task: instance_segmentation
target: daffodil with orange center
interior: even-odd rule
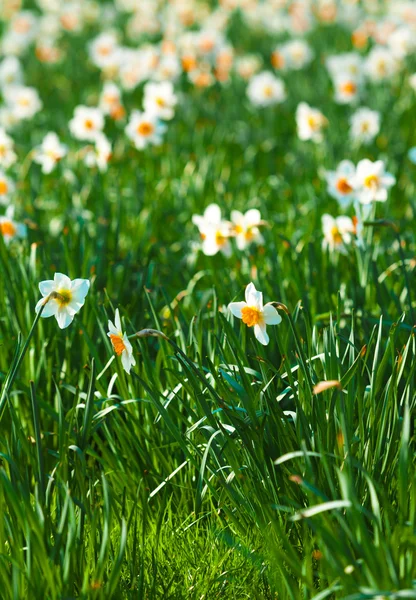
[[[253,283],[247,285],[245,292],[245,301],[239,302],[231,302],[228,307],[232,314],[243,321],[248,327],[253,328],[256,339],[263,345],[267,345],[270,340],[266,330],[266,325],[278,325],[282,319],[274,306],[270,302],[263,306],[263,297],[262,292],[257,291]]]
[[[114,324],[110,319],[107,324],[109,330],[107,334],[110,339],[116,355],[121,357],[121,361],[124,369],[129,375],[131,369],[136,363],[133,353],[133,348],[125,332],[123,334],[119,310],[116,308]]]

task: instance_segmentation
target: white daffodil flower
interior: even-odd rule
[[[135,366],[136,362],[133,353],[133,348],[125,332],[123,334],[119,310],[116,308],[115,315],[115,322],[108,320],[108,328],[109,330],[107,334],[110,339],[116,354],[121,357],[122,364],[125,371],[129,374],[132,366]]]
[[[232,314],[243,321],[249,327],[254,327],[254,334],[258,341],[263,345],[267,345],[270,340],[266,330],[266,325],[278,325],[282,320],[275,307],[270,302],[263,306],[263,296],[262,292],[257,291],[253,283],[247,285],[245,292],[245,301],[239,302],[231,302],[228,307]]]
[[[90,287],[90,282],[86,279],[76,279],[72,280],[67,276],[61,273],[55,273],[53,280],[46,280],[39,283],[39,287],[42,297],[37,304],[35,310],[38,313],[44,304],[44,308],[41,317],[44,318],[55,316],[59,326],[62,330],[72,323],[74,316],[83,306]],[[50,297],[45,305],[45,300],[49,295]]]
[[[392,174],[385,172],[385,168],[384,161],[380,160],[373,162],[368,159],[363,159],[357,165],[356,174],[351,179],[351,184],[356,191],[359,201],[363,204],[369,204],[374,201],[385,202],[388,196],[388,189],[394,185],[396,180]]]

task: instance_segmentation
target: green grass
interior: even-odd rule
[[[117,141],[108,173],[92,173],[71,154],[53,174],[45,177],[25,156],[48,130],[55,130],[74,152],[80,146],[68,137],[67,124],[75,105],[96,100],[101,85],[98,72],[84,60],[88,34],[64,40],[69,53],[62,65],[46,67],[30,56],[25,67],[27,82],[39,87],[46,108],[32,123],[13,132],[20,160],[16,168],[18,217],[29,222],[29,241],[7,248],[0,237],[0,395],[7,388],[0,429],[0,582],[2,599],[233,599],[416,598],[416,542],[415,413],[416,405],[415,168],[405,157],[409,146],[416,145],[414,94],[400,81],[368,89],[364,104],[382,112],[382,132],[369,148],[353,148],[347,138],[350,108],[333,104],[329,77],[317,58],[309,70],[287,75],[288,101],[280,107],[262,110],[249,107],[241,80],[201,92],[182,79],[177,85],[182,97],[162,147],[138,153],[114,125],[110,137]],[[319,174],[323,168],[332,169],[345,157],[356,162],[364,157],[385,159],[398,181],[366,230],[371,241],[365,251],[351,247],[346,257],[322,252],[321,214],[341,214]],[[265,246],[227,257],[192,255],[189,244],[199,238],[191,219],[213,201],[225,212],[258,207],[270,226],[264,229]],[[60,332],[54,319],[39,320],[9,391],[7,385],[34,320],[39,281],[51,278],[55,271],[92,279],[87,302],[70,327]],[[271,345],[262,348],[247,327],[228,316],[226,305],[241,298],[250,280],[264,293],[265,301],[279,301],[290,309],[280,326],[270,328]],[[132,338],[137,365],[128,377],[107,338],[107,321],[119,306],[129,335],[150,327],[168,336]],[[293,113],[301,99],[321,108],[330,121],[323,145],[317,146],[297,140]],[[320,27],[309,36],[317,56],[350,49],[348,37],[341,29]],[[246,49],[257,49],[266,58],[276,40],[243,31]],[[334,379],[341,384],[315,395],[315,384]],[[128,111],[140,104],[141,90],[125,97]]]

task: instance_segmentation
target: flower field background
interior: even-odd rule
[[[196,0],[30,1],[1,0],[0,11],[0,600],[35,599],[349,599],[416,598],[416,480],[415,476],[416,326],[416,6],[415,2],[248,0],[200,2]]]

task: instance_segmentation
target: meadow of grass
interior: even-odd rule
[[[103,76],[88,59],[87,44],[100,30],[95,22],[76,34],[64,32],[59,42],[65,56],[58,64],[44,64],[29,50],[22,59],[26,84],[38,88],[44,108],[30,121],[12,129],[18,160],[12,168],[17,215],[28,226],[28,239],[7,245],[0,235],[0,599],[233,599],[416,598],[416,544],[415,411],[416,405],[415,166],[409,161],[407,152],[416,142],[415,93],[406,82],[416,66],[413,54],[389,84],[366,84],[366,104],[381,114],[381,131],[369,146],[353,144],[348,136],[352,107],[336,104],[323,60],[328,55],[351,51],[351,32],[337,24],[317,24],[305,35],[316,56],[307,68],[284,76],[288,99],[282,104],[258,109],[247,102],[245,81],[232,75],[229,82],[198,89],[182,74],[175,83],[178,103],[161,145],[137,151],[123,134],[125,123],[109,121],[105,128],[114,148],[107,171],[88,168],[79,158],[79,143],[68,134],[68,123],[77,104],[97,105]],[[364,229],[365,246],[351,244],[345,253],[322,250],[322,214],[342,214],[320,173],[344,160],[382,159],[397,179],[385,203],[377,203]],[[258,208],[267,225],[262,228],[264,243],[240,251],[210,256],[192,250],[199,233],[191,219],[215,202],[227,217],[231,211]],[[55,319],[39,319],[31,335],[40,283],[57,272],[91,280],[85,305],[68,328],[59,330]],[[280,302],[281,325],[269,328],[270,345],[259,345],[251,330],[227,312],[228,303],[241,300],[251,280],[268,301]],[[228,38],[236,49],[259,53],[267,67],[277,36],[267,31],[252,31],[236,13],[228,24]],[[148,329],[163,333],[131,337],[136,365],[128,376],[111,346],[106,324],[118,307],[129,335]],[[300,100],[320,108],[329,122],[320,145],[298,139],[294,114]],[[29,156],[48,131],[56,131],[70,150],[51,174],[43,174]],[[142,102],[142,85],[123,97],[127,115]],[[123,32],[124,14],[114,21]]]

